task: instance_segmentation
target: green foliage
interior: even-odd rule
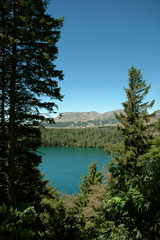
[[[71,239],[75,240],[90,239],[94,239],[99,233],[99,228],[101,220],[101,216],[103,212],[102,205],[104,199],[106,194],[106,184],[101,184],[102,180],[102,175],[100,171],[96,172],[97,165],[94,161],[90,166],[88,176],[86,174],[85,180],[90,178],[88,185],[86,180],[85,183],[89,189],[87,192],[86,188],[81,194],[71,196],[59,194],[55,187],[54,189],[49,186],[45,189],[44,194],[42,198],[41,205],[43,210],[40,215],[43,227],[45,230],[44,239],[64,239],[66,240]]]
[[[101,233],[102,239],[159,239],[159,221],[155,220],[159,209],[158,203],[160,198],[158,190],[159,186],[159,168],[155,168],[154,157],[156,158],[157,154],[155,145],[150,146],[159,139],[153,141],[153,131],[149,123],[151,115],[147,113],[147,109],[153,105],[154,101],[149,104],[144,102],[144,98],[148,92],[151,85],[147,86],[141,75],[140,71],[132,67],[129,71],[129,88],[125,89],[127,97],[127,101],[123,103],[125,113],[116,116],[120,122],[118,129],[123,137],[122,146],[108,145],[105,149],[112,155],[113,159],[109,165],[108,168],[110,174],[110,178],[108,180],[108,190],[106,198],[104,202],[104,221],[101,226]],[[147,153],[150,149],[151,146],[151,152]],[[155,187],[156,191],[152,191]]]
[[[66,239],[65,236],[65,211],[62,199],[60,198],[60,194],[58,193],[56,188],[53,188],[49,186],[51,185],[47,185],[44,192],[43,197],[42,195],[41,206],[42,210],[41,211],[40,217],[43,227],[45,230],[45,235],[44,233],[45,239],[54,239],[56,240],[63,239],[61,240]]]
[[[42,146],[46,147],[55,146],[79,147],[95,147],[99,148],[100,147],[104,147],[106,143],[118,143],[123,140],[122,139],[121,134],[118,133],[115,129],[116,128],[111,128],[107,127],[109,128],[99,129],[93,129],[89,128],[81,129],[57,129],[53,128],[45,129],[41,129],[42,139]]]
[[[98,183],[99,182],[101,183],[103,179],[103,174],[102,176],[101,170],[97,171],[97,163],[98,162],[94,161],[89,165],[88,170],[88,175],[84,175],[81,177],[82,181],[80,184],[80,189],[83,195],[84,194],[89,193],[91,189],[89,188],[92,186]]]
[[[81,213],[80,207],[79,198],[78,196],[70,195],[63,195],[62,200],[64,205],[65,211],[65,232],[66,240],[68,239],[79,240],[81,239],[82,233],[81,229],[82,229],[84,225],[83,220]]]
[[[105,150],[113,155],[113,160],[111,164],[117,166],[117,172],[119,169],[121,176],[123,172],[132,170],[136,169],[137,172],[137,167],[141,165],[140,159],[139,157],[144,154],[148,151],[152,143],[153,135],[153,131],[150,124],[150,119],[153,114],[148,114],[147,110],[153,106],[154,102],[153,100],[150,104],[148,102],[144,102],[144,99],[149,90],[150,86],[151,85],[147,86],[145,81],[144,81],[142,76],[140,70],[138,70],[132,66],[129,72],[129,89],[125,88],[126,93],[127,97],[127,101],[123,103],[124,109],[124,114],[120,113],[119,115],[115,114],[118,119],[119,119],[120,123],[118,127],[119,132],[123,135],[123,146],[121,146],[121,150],[118,148],[112,146],[110,151],[108,146]]]
[[[84,239],[98,239],[100,235],[100,227],[103,221],[102,222],[103,210],[103,202],[106,198],[107,189],[106,184],[103,184],[99,182],[97,182],[97,183],[91,186],[90,189],[90,190],[86,196],[86,203],[81,210],[80,214],[81,213],[83,217],[84,226],[84,228],[82,224],[81,228],[81,232],[85,235]]]
[[[42,235],[41,233],[37,231],[35,223],[37,218],[37,214],[33,206],[31,206],[25,209],[20,211],[21,210],[14,209],[11,207],[8,212],[8,207],[4,204],[0,206],[0,239],[4,240],[7,239],[17,240],[18,239],[22,240],[41,239]]]
[[[98,236],[99,232],[99,228],[101,220],[101,216],[103,212],[102,206],[102,202],[105,198],[106,192],[106,184],[102,184],[104,178],[102,174],[101,170],[97,171],[97,163],[94,161],[89,165],[88,170],[88,175],[83,175],[82,180],[83,180],[80,184],[81,194],[78,194],[74,201],[74,205],[76,220],[76,225],[75,223],[76,229],[78,225],[79,233],[79,238],[77,239],[94,239]]]
[[[56,19],[45,13],[48,1],[44,0],[37,0],[33,1],[27,0],[14,1],[6,0],[0,0],[0,47],[0,92],[1,96],[0,109],[0,132],[3,137],[0,142],[0,162],[5,161],[5,167],[0,165],[1,171],[4,175],[3,182],[3,193],[0,201],[10,205],[16,207],[25,202],[33,204],[40,202],[40,194],[42,193],[43,185],[38,167],[41,161],[41,157],[36,152],[37,148],[41,146],[41,137],[39,128],[34,127],[39,125],[42,120],[47,119],[42,113],[44,109],[49,113],[54,112],[57,107],[53,99],[62,100],[63,97],[60,92],[58,82],[64,79],[62,72],[55,69],[54,61],[57,57],[58,51],[56,44],[60,37],[60,29],[63,24],[63,19]],[[43,96],[47,97],[44,101]]]
[[[2,138],[0,140],[0,181],[0,199],[0,204],[4,202],[7,206],[6,215],[2,216],[1,233],[0,238],[5,239],[43,239],[38,232],[39,229],[44,230],[40,218],[40,214],[43,210],[41,203],[42,196],[46,188],[46,182],[43,182],[38,166],[41,161],[41,157],[36,152],[41,144],[41,135],[40,130],[37,126],[44,120],[50,120],[41,112],[53,113],[57,107],[53,99],[61,101],[63,97],[60,92],[58,82],[63,80],[63,76],[62,71],[57,70],[54,62],[58,55],[58,49],[56,45],[60,37],[60,29],[63,24],[63,19],[55,19],[46,13],[48,0],[34,0],[36,1],[26,0],[13,1],[7,0],[0,0],[0,83],[0,133]],[[4,206],[2,211],[6,212]]]
[[[153,213],[153,209],[152,208],[150,199],[146,196],[144,186],[145,182],[145,178],[141,176],[129,176],[125,175],[125,181],[123,189],[115,190],[117,189],[112,187],[108,191],[107,198],[104,203],[105,214],[106,224],[102,223],[102,232],[106,231],[105,232],[105,239],[154,239],[154,234],[151,230],[153,222],[153,217],[151,217]]]
[[[159,155],[160,147],[160,136],[156,136],[153,140],[153,142],[150,151],[146,154],[144,159],[147,163],[146,167],[144,168],[145,180],[144,185],[145,193],[151,204],[153,220],[152,226],[151,228],[155,235],[155,238],[156,240],[160,238],[160,191],[159,192],[160,186],[160,178],[159,180],[160,172],[160,153]],[[160,134],[160,119],[159,122],[157,126],[157,130],[159,131]]]

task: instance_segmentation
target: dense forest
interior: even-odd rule
[[[66,240],[70,239],[77,240],[156,240],[160,239],[160,135],[155,136],[155,132],[160,132],[160,120],[152,127],[150,121],[153,114],[149,114],[148,110],[153,106],[154,102],[144,102],[150,87],[143,78],[141,71],[132,66],[129,70],[128,88],[125,88],[126,99],[123,103],[124,113],[116,114],[116,118],[120,123],[116,130],[106,129],[56,130],[40,130],[41,122],[46,121],[51,122],[51,119],[45,117],[42,113],[44,109],[48,114],[55,112],[57,105],[53,100],[63,100],[59,86],[59,81],[63,80],[63,72],[56,69],[55,62],[58,52],[56,45],[60,37],[60,30],[63,25],[63,18],[55,19],[46,13],[48,0],[0,0],[0,127],[0,240],[21,240]],[[61,194],[45,180],[38,169],[41,159],[37,151],[43,142],[44,146],[60,145],[70,146],[68,145],[105,147],[106,152],[112,157],[105,174],[97,170],[97,162],[92,162],[88,169],[88,174],[82,176],[82,181],[79,194],[73,196]],[[43,96],[49,97],[44,100]]]
[[[108,143],[120,143],[122,140],[122,135],[113,127],[109,127],[107,128],[88,128],[80,129],[82,128],[72,129],[59,129],[51,128],[41,129],[42,142],[42,146],[45,147],[57,146],[74,147],[89,147],[104,148],[107,142]]]

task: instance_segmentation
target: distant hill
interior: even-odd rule
[[[157,110],[156,113],[155,117],[153,119],[154,121],[158,121],[159,118],[160,120],[160,110]]]
[[[90,111],[92,112],[67,112],[63,113],[61,118],[58,118],[58,116],[55,120],[56,124],[56,127],[68,127],[72,128],[79,127],[89,127],[104,126],[110,124],[114,124],[118,122],[117,119],[116,119],[113,111],[108,112],[104,113],[98,113],[94,111]],[[117,110],[114,112],[118,113],[124,111],[122,110]]]
[[[53,120],[55,120],[55,124],[50,124],[44,123],[43,125],[47,127],[62,128],[71,128],[98,127],[112,126],[117,124],[119,122],[118,121],[115,116],[114,113],[121,113],[125,112],[121,109],[117,110],[103,113],[98,113],[94,111],[86,112],[64,112],[61,117],[57,117]],[[152,123],[153,122],[157,121],[160,117],[160,110],[159,110],[157,111],[156,112],[156,116],[151,119]]]

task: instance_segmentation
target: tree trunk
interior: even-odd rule
[[[6,83],[6,69],[5,65],[6,57],[5,47],[3,46],[2,45],[1,52],[1,66],[2,70],[1,73],[1,77],[0,82],[1,80],[0,88],[1,86],[1,92],[0,96],[1,104],[0,109],[1,107],[0,114],[0,120],[1,118],[0,127],[0,136],[1,134],[0,143],[0,204],[2,204],[4,202],[8,203],[7,189],[8,191],[6,176],[6,169],[7,151],[7,138],[6,131],[5,112],[5,103],[6,95],[5,97]],[[5,32],[4,29],[5,28],[4,11],[2,11],[2,29],[3,33]]]
[[[12,63],[11,69],[12,73],[11,73],[10,92],[10,100],[9,123],[9,133],[8,152],[8,197],[9,205],[15,207],[16,205],[16,200],[14,194],[15,183],[14,178],[15,157],[15,143],[16,145],[15,136],[15,93],[16,77],[16,73],[17,59],[16,55],[17,51],[16,47],[16,43],[14,43],[12,47],[12,54],[11,65]],[[14,26],[13,35],[14,39],[16,39],[16,11],[15,0],[14,2],[13,22]]]

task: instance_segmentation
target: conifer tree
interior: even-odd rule
[[[98,208],[100,207],[99,203],[102,199],[103,198],[101,192],[101,186],[103,179],[103,175],[101,171],[102,170],[97,170],[97,163],[98,162],[94,161],[89,165],[87,175],[85,174],[81,177],[82,181],[80,185],[81,194],[77,194],[77,198],[75,201],[75,206],[76,206],[75,210],[76,221],[76,225],[80,225],[78,227],[80,231],[79,235],[79,239],[94,239],[97,231],[95,230],[96,231],[93,230],[98,220]],[[97,187],[100,191],[98,192],[94,190],[96,189],[97,191]],[[100,198],[95,200],[94,199],[94,198]],[[94,195],[97,194],[97,196]]]
[[[1,51],[0,58],[0,203],[7,199],[7,194],[6,167],[7,149],[8,133],[6,124],[7,124],[6,119],[6,115],[7,115],[6,110],[6,106],[8,103],[7,94],[7,86],[8,82],[7,79],[7,68],[9,69],[8,59],[9,49],[8,45],[9,41],[8,32],[6,28],[5,30],[5,25],[9,25],[9,20],[6,15],[8,10],[7,4],[4,0],[3,2],[0,9],[0,53]]]
[[[107,146],[107,152],[110,152],[113,158],[108,167],[110,175],[108,190],[104,207],[105,216],[104,227],[102,230],[105,234],[103,239],[156,239],[154,233],[153,227],[154,217],[154,202],[152,202],[151,196],[148,195],[149,177],[145,170],[148,169],[150,160],[146,158],[146,153],[150,151],[153,139],[153,131],[150,122],[151,114],[149,114],[147,110],[154,104],[154,100],[150,103],[143,101],[149,90],[150,86],[149,84],[148,87],[142,77],[141,72],[132,66],[129,72],[129,89],[125,88],[127,99],[123,104],[124,108],[124,114],[122,113],[116,116],[120,122],[118,128],[123,137],[123,142],[121,146],[117,148],[116,146],[111,147]]]
[[[80,183],[80,189],[82,193],[82,194],[86,194],[90,192],[91,190],[91,186],[97,184],[99,181],[101,184],[103,177],[103,176],[101,172],[101,170],[97,171],[97,163],[98,162],[94,161],[89,165],[88,170],[88,175],[86,175],[84,174],[82,178],[83,182]]]
[[[42,158],[35,153],[41,142],[39,129],[36,128],[45,117],[41,112],[45,109],[50,113],[55,111],[56,107],[55,100],[63,100],[58,85],[58,81],[63,79],[62,71],[56,70],[55,61],[57,57],[58,51],[56,44],[60,36],[60,29],[63,24],[63,19],[55,19],[45,13],[48,2],[47,0],[0,0],[0,46],[0,76],[1,98],[1,132],[5,130],[7,139],[1,143],[1,153],[5,148],[5,153],[1,154],[1,159],[6,159],[7,170],[8,194],[8,203],[14,207],[19,206],[19,202],[32,202],[36,201],[38,194],[42,189],[41,175],[37,168]]]
[[[112,164],[113,165],[115,164],[121,172],[133,170],[136,166],[140,165],[139,157],[147,152],[151,145],[153,137],[153,130],[151,129],[150,118],[155,114],[149,114],[148,109],[152,107],[154,103],[154,100],[150,103],[144,101],[145,98],[150,88],[150,85],[147,86],[145,79],[144,81],[140,70],[138,70],[132,66],[129,72],[129,87],[124,89],[126,93],[127,97],[127,101],[123,102],[124,112],[125,113],[115,114],[120,123],[118,127],[119,132],[123,135],[123,143],[120,147],[113,148],[116,146],[110,147],[112,146],[106,147],[106,151],[110,152],[114,156]]]

